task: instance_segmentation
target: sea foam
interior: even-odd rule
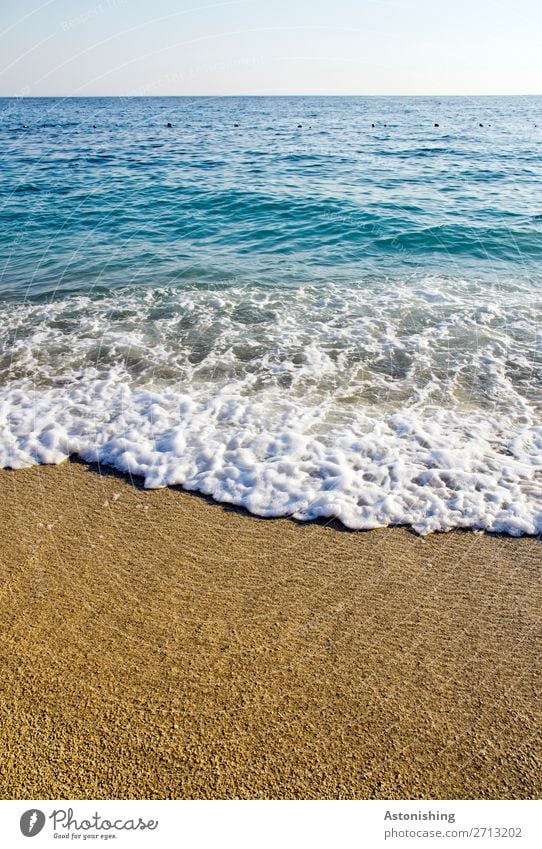
[[[542,435],[536,349],[536,289],[511,283],[495,287],[458,280],[427,278],[416,280],[275,289],[259,287],[128,289],[105,297],[71,296],[48,303],[14,305],[1,330],[0,466],[16,469],[38,463],[58,463],[72,455],[143,477],[146,487],[178,485],[245,508],[259,516],[290,516],[300,520],[335,517],[353,530],[407,524],[421,533],[467,527],[516,535],[542,532]]]

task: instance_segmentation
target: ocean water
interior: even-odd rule
[[[462,527],[529,535],[542,532],[542,468],[540,304],[542,291],[542,98],[109,98],[105,99],[0,99],[0,466],[10,468],[60,462],[72,454],[142,476],[148,488],[179,484],[263,516],[334,517],[356,530],[405,523],[421,533]]]

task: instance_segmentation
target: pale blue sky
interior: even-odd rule
[[[0,0],[0,95],[29,95],[338,94],[542,94],[542,0],[310,0],[111,0]]]

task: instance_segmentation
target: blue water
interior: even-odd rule
[[[2,230],[0,248],[4,256],[1,293],[17,296],[91,290],[95,285],[108,289],[134,281],[150,284],[243,280],[294,283],[357,278],[361,275],[401,274],[421,267],[429,271],[483,275],[536,271],[542,256],[542,210],[539,187],[542,132],[542,98],[178,98],[0,100]]]
[[[351,527],[409,523],[421,531],[465,526],[529,534],[541,531],[540,446],[540,293],[542,289],[542,98],[257,98],[0,99],[1,172],[0,297],[4,307],[0,337],[0,461],[5,467],[56,461],[74,453],[143,475],[148,486],[179,483],[265,515],[336,516]]]

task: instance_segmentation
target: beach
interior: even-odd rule
[[[530,799],[541,791],[540,672],[542,477],[540,148],[542,97],[307,97],[0,97],[2,145],[0,255],[0,621],[1,625],[0,776],[2,797],[18,799]]]
[[[3,798],[140,799],[170,798],[529,799],[540,794],[540,540],[460,531],[420,536],[405,528],[347,532],[339,523],[300,523],[287,518],[263,519],[177,488],[150,490],[112,470],[71,460],[61,464],[0,472],[2,680],[1,714],[1,793]]]

